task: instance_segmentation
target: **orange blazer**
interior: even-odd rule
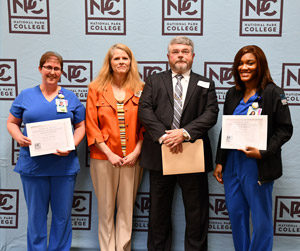
[[[96,147],[95,142],[105,142],[108,147],[116,154],[123,158],[121,146],[120,133],[117,111],[117,104],[110,83],[101,94],[93,87],[89,87],[89,88],[86,106],[86,132],[88,145],[90,148],[90,158],[107,160],[106,155]],[[133,151],[138,141],[143,138],[142,132],[144,131],[138,119],[138,109],[139,97],[134,94],[131,90],[127,90],[126,93],[124,102],[126,143],[126,153],[128,154]]]

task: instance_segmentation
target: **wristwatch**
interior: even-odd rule
[[[182,129],[183,131],[183,136],[185,140],[189,140],[189,136],[186,130]]]

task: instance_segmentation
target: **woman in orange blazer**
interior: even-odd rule
[[[137,190],[142,176],[142,171],[138,160],[140,153],[143,139],[142,132],[142,128],[138,119],[138,104],[140,95],[144,84],[140,79],[137,64],[132,52],[125,44],[116,44],[111,47],[105,57],[103,65],[96,79],[90,83],[86,107],[86,129],[88,145],[90,148],[90,171],[96,196],[98,200],[98,234],[101,251],[122,250],[131,251],[131,245],[132,219],[134,202],[136,197]]]

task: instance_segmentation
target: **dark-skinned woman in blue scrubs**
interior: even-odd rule
[[[28,211],[27,242],[27,250],[32,251],[49,250],[56,250],[65,251],[70,250],[72,237],[71,213],[76,177],[80,169],[79,162],[77,156],[76,150],[67,150],[58,149],[52,154],[31,157],[29,147],[32,143],[31,139],[27,137],[26,124],[29,123],[61,119],[70,118],[73,128],[73,135],[75,147],[79,144],[85,135],[85,109],[74,93],[57,85],[63,71],[63,60],[61,56],[54,52],[47,52],[42,55],[38,69],[42,78],[41,84],[31,88],[24,89],[17,97],[12,104],[7,122],[7,128],[12,137],[17,141],[20,146],[20,154],[14,171],[20,174],[21,179]],[[52,215],[49,244],[47,248],[47,217],[50,204]],[[22,122],[24,126],[23,133],[21,129]]]
[[[214,175],[218,182],[224,184],[226,205],[230,219],[235,250],[240,251],[271,251],[273,242],[272,199],[273,182],[282,175],[281,146],[291,138],[293,131],[290,113],[286,97],[282,89],[274,84],[268,66],[267,60],[265,54],[258,46],[250,45],[242,48],[238,51],[235,57],[233,67],[233,74],[235,82],[235,86],[228,90],[225,101],[223,115],[250,115],[254,116],[267,115],[267,150],[260,150],[250,145],[242,149],[231,150],[225,149],[221,149],[219,141],[216,159],[216,167]],[[250,212],[253,230],[250,236]]]

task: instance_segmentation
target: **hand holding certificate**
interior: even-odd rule
[[[56,150],[65,151],[74,150],[75,148],[72,130],[72,127],[70,118],[65,118],[67,119],[62,119],[46,121],[43,122],[29,123],[26,124],[27,134],[30,139],[31,139],[32,143],[29,147],[31,157],[43,155],[47,154],[56,153]]]
[[[260,150],[266,150],[267,144],[267,115],[253,116],[227,115],[223,115],[222,127],[221,148],[226,149],[244,149],[248,146],[254,147]]]

